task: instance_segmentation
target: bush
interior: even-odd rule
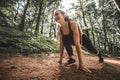
[[[58,52],[58,46],[59,48],[58,41],[51,38],[46,37],[41,35],[35,36],[31,35],[28,33],[24,33],[17,30],[3,27],[0,27],[0,35],[1,33],[0,40],[0,52],[3,53],[35,53],[50,52]]]

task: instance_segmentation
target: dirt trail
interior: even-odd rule
[[[8,56],[0,56],[0,80],[120,80],[120,58],[105,58],[105,62],[100,64],[99,62],[98,64],[98,58],[96,56],[92,56],[84,55],[84,60],[85,66],[89,67],[92,72],[93,73],[87,73],[81,70],[77,70],[76,68],[77,68],[78,61],[74,64],[70,66],[66,67],[63,66],[63,64],[62,65],[58,64],[57,62],[59,59],[59,54],[49,54],[51,55],[43,56],[42,57],[37,55],[28,56],[28,57],[20,55],[10,57]],[[65,57],[63,61],[63,63],[68,59]],[[77,59],[76,55],[75,58]]]

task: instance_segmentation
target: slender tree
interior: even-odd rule
[[[24,9],[22,19],[19,25],[19,29],[20,31],[24,31],[25,27],[25,22],[26,14],[30,1],[31,0],[27,0],[27,2]]]
[[[35,34],[38,34],[39,32],[40,18],[41,20],[40,16],[41,17],[42,10],[43,2],[45,0],[39,0],[39,12],[37,17],[37,21],[35,30]]]

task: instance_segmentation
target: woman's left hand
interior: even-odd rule
[[[78,67],[78,70],[82,69],[84,71],[90,73],[92,73],[89,68],[88,68],[84,66],[80,66],[82,67]]]

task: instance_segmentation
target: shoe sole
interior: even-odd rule
[[[69,63],[66,62],[64,65],[65,66],[67,66],[75,63],[76,61],[75,62]]]

